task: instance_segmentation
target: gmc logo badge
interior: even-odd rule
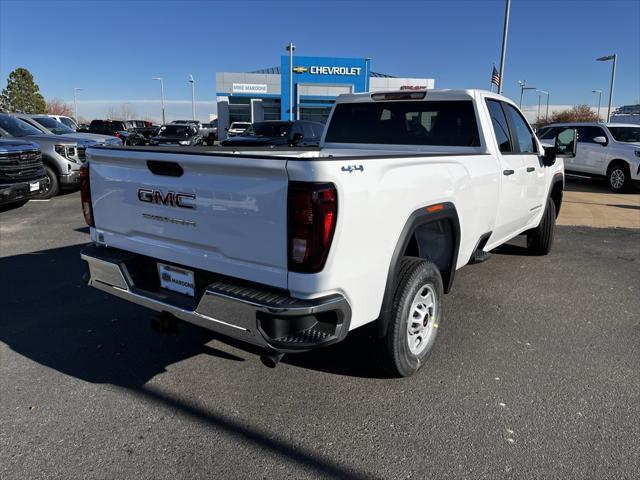
[[[195,204],[196,196],[191,194],[183,193],[178,193],[171,191],[167,192],[165,196],[160,190],[144,189],[138,189],[138,199],[142,202],[179,208],[194,209],[196,208]]]

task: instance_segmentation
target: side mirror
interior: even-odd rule
[[[295,133],[294,133],[291,138],[291,144],[294,145],[298,143],[299,141],[303,139],[303,134],[299,132]]]
[[[593,137],[593,142],[601,145],[604,146],[608,143],[607,138],[604,136],[598,136],[594,138]]]
[[[543,165],[546,166],[550,166],[554,165],[557,158],[572,158],[576,156],[577,136],[577,130],[574,128],[568,128],[557,131],[554,142],[554,146],[544,148]]]

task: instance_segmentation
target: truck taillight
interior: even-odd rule
[[[289,270],[307,273],[313,273],[321,271],[328,255],[336,225],[337,215],[337,192],[334,184],[324,184],[300,182],[291,182],[289,186],[288,206],[289,214]]]
[[[92,204],[90,185],[90,173],[89,164],[88,162],[81,165],[80,170],[80,187],[82,208],[85,220],[88,226],[92,227],[95,226],[93,217]]]

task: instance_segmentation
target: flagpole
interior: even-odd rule
[[[498,89],[498,94],[502,94],[503,90],[503,83],[505,62],[507,41],[508,29],[510,6],[510,0],[506,0],[506,7],[505,12],[503,33],[502,44],[502,48],[500,64],[499,80]]]

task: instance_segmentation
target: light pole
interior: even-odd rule
[[[546,91],[538,89],[537,91],[540,93],[544,94],[547,96],[546,103],[546,108],[545,121],[548,121],[549,107],[549,96],[550,96],[548,91]],[[540,95],[539,97],[539,101],[538,118],[540,115]]]
[[[75,88],[73,89],[74,97],[74,115],[76,124],[79,124],[78,120],[77,107],[77,92],[84,90],[81,88]]]
[[[613,60],[612,69],[609,98],[606,122],[608,122],[610,118],[611,112],[612,99],[614,91],[614,86],[616,69],[617,59],[617,54],[610,55],[597,58],[596,61],[606,61]]]
[[[294,44],[290,42],[285,48],[289,53],[289,119],[290,121],[294,120],[293,115],[293,104],[294,106],[293,94],[294,90],[293,85],[293,53],[296,48]]]
[[[598,93],[598,111],[597,109],[598,122],[600,122],[600,110],[601,104],[602,90],[592,90],[592,93]]]
[[[503,82],[504,70],[506,54],[507,41],[508,31],[509,15],[510,11],[510,0],[506,0],[506,6],[505,11],[503,32],[502,45],[500,65],[499,80],[498,85],[498,94],[502,94],[503,90]]]
[[[192,119],[196,121],[195,108],[195,81],[193,77],[194,76],[190,74],[188,82],[191,84],[192,96]]]
[[[518,82],[520,86],[520,94],[519,107],[521,110],[522,106],[523,94],[525,90],[536,90],[536,87],[527,87],[526,84],[526,80],[521,81],[519,80]]]
[[[163,78],[161,77],[154,77],[153,80],[157,80],[160,82],[161,90],[161,94],[162,114],[162,122],[163,126],[166,122],[165,115],[165,98],[164,93]]]

